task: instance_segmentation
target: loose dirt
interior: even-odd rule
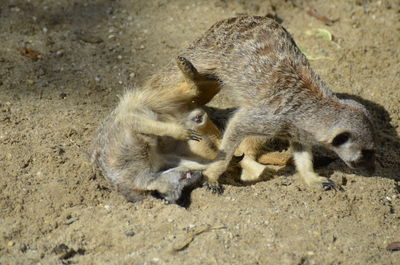
[[[84,1],[72,0],[0,0],[0,264],[399,264],[400,253],[386,250],[389,244],[400,240],[400,89],[400,5],[398,1],[279,1],[203,0],[199,1],[93,0]],[[91,168],[87,154],[93,134],[98,125],[115,106],[124,89],[140,85],[218,20],[242,14],[269,14],[277,16],[302,48],[312,59],[312,66],[336,92],[352,96],[366,105],[373,115],[378,132],[377,171],[372,177],[349,169],[338,159],[318,169],[320,174],[329,176],[345,188],[341,192],[313,190],[305,186],[292,168],[285,174],[251,185],[225,185],[225,192],[220,196],[212,194],[204,188],[197,188],[191,194],[191,203],[187,208],[165,204],[160,200],[151,197],[139,203],[129,203],[110,189],[109,184]],[[313,35],[307,35],[306,31],[324,28],[334,36],[332,41]],[[330,26],[306,12],[310,7],[335,22]],[[222,94],[214,103],[221,102]]]

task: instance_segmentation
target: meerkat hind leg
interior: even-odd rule
[[[265,171],[267,167],[257,162],[256,158],[263,146],[267,140],[265,137],[257,137],[251,136],[245,138],[240,144],[235,153],[236,156],[240,156],[241,154],[245,154],[244,158],[239,162],[241,169],[242,167],[242,172],[240,178],[241,181],[248,182],[260,180]]]
[[[239,163],[242,169],[242,172],[240,176],[240,180],[246,182],[256,181],[260,179],[263,176],[267,166],[259,163],[253,159],[245,155],[243,159]]]
[[[317,186],[321,187],[325,190],[336,189],[336,185],[335,182],[325,177],[320,176],[314,171],[313,166],[313,160],[312,153],[310,148],[305,148],[300,144],[296,143],[292,143],[293,157],[294,163],[299,174],[303,178],[307,185],[312,186]]]

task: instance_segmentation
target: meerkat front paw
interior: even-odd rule
[[[303,177],[307,185],[314,187],[322,188],[325,190],[335,190],[340,189],[336,183],[330,179],[320,176],[317,174],[313,172],[310,172],[305,175],[303,175]]]
[[[219,195],[223,193],[224,189],[222,185],[220,183],[216,182],[211,182],[207,181],[204,186],[205,186],[207,190],[211,191],[213,194],[217,194]]]
[[[195,130],[191,129],[187,129],[183,127],[178,125],[179,126],[174,127],[171,134],[172,137],[178,140],[188,141],[189,140],[199,141],[203,138],[201,138],[201,134]]]
[[[202,137],[201,139],[201,134],[195,130],[192,129],[188,129],[187,131],[188,135],[186,139],[188,140],[201,141]]]
[[[211,191],[213,193],[220,194],[223,192],[223,188],[219,182],[218,183],[219,177],[223,174],[224,170],[225,172],[224,161],[219,161],[212,163],[203,173],[203,174],[206,179],[206,185],[207,189]]]

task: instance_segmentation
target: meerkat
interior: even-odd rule
[[[172,138],[180,141],[199,140],[199,134],[193,131],[186,130],[183,126],[176,123],[159,121],[156,114],[150,110],[146,110],[138,120],[141,123],[148,123],[151,125],[137,126],[136,121],[136,117],[132,117],[132,121],[120,120],[119,115],[125,115],[115,111],[104,123],[95,141],[95,149],[92,156],[92,162],[98,165],[106,178],[113,184],[117,191],[124,195],[128,201],[136,201],[142,199],[144,195],[152,191],[156,191],[167,201],[173,203],[179,199],[183,188],[190,186],[197,182],[201,179],[201,171],[197,170],[196,165],[192,162],[185,164],[184,159],[172,160],[166,155],[165,157],[159,150],[159,141],[163,138]],[[159,131],[152,125],[163,127]],[[149,122],[145,119],[154,119]],[[199,169],[205,169],[201,165]]]
[[[216,158],[203,173],[208,180],[210,187],[220,192],[219,177],[227,168],[228,163],[242,140],[249,136],[278,137],[289,139],[293,153],[293,160],[298,172],[307,184],[321,186],[326,189],[335,188],[335,183],[328,178],[318,175],[313,168],[311,146],[319,144],[333,150],[350,168],[364,168],[371,172],[374,170],[374,131],[366,109],[363,105],[352,100],[343,100],[336,97],[328,86],[312,69],[308,61],[299,49],[290,34],[277,22],[266,17],[254,16],[241,16],[220,21],[211,27],[205,34],[186,49],[182,54],[201,72],[210,74],[218,78],[221,89],[227,90],[230,98],[238,108],[230,120],[224,133],[219,152]]]
[[[142,195],[155,190],[166,200],[173,203],[178,200],[184,188],[193,184],[201,178],[201,174],[199,170],[204,169],[204,165],[182,159],[171,159],[160,152],[159,147],[160,138],[168,138],[183,141],[200,141],[200,134],[194,130],[186,128],[180,121],[184,120],[185,113],[190,110],[193,101],[199,94],[199,88],[203,82],[207,82],[206,78],[199,77],[194,67],[181,56],[177,61],[177,66],[182,76],[177,78],[174,84],[164,89],[158,89],[153,86],[130,90],[122,97],[116,109],[112,112],[99,129],[93,145],[92,162],[98,165],[107,179],[130,201],[134,201],[143,198]]]

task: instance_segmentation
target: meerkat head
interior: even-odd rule
[[[197,129],[201,128],[205,126],[207,122],[208,117],[207,113],[202,109],[199,108],[195,109],[188,114],[186,121],[186,126],[187,126],[192,129]]]
[[[340,114],[340,115],[328,134],[329,136],[325,142],[331,150],[337,153],[342,160],[351,168],[364,168],[371,174],[375,169],[375,145],[374,132],[372,124],[366,109],[360,104],[351,100],[343,100],[342,102],[346,107]]]

